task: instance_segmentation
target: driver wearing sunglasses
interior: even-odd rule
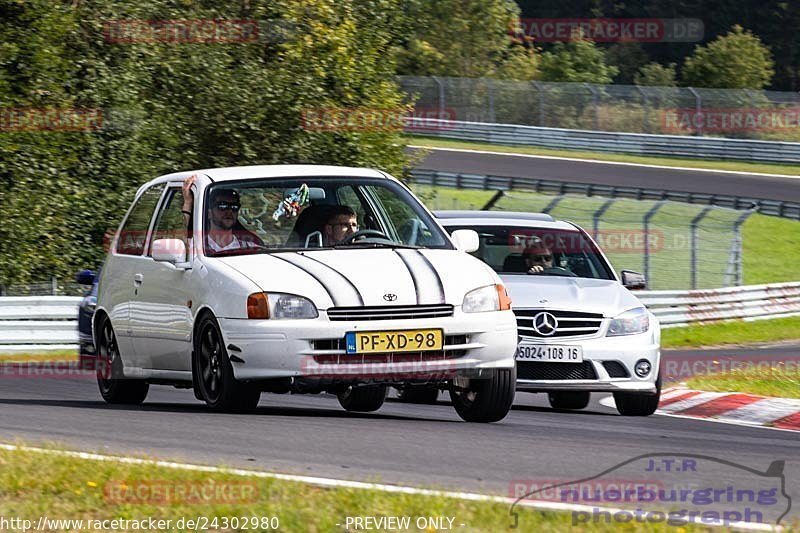
[[[553,267],[553,255],[551,250],[545,246],[543,242],[537,236],[533,241],[523,252],[528,274],[541,274],[545,269]]]
[[[207,250],[214,253],[243,248],[251,248],[264,247],[263,241],[257,236],[245,228],[239,220],[238,215],[241,205],[239,193],[233,189],[215,187],[210,193],[208,201],[208,225],[206,238]],[[184,215],[190,215],[193,202],[193,194],[191,187],[195,180],[195,176],[191,176],[184,181]]]

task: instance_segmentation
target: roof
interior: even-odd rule
[[[567,222],[555,220],[551,215],[540,213],[490,211],[433,211],[442,226],[474,226],[478,225],[491,226],[511,226],[554,229],[577,231],[574,225]]]
[[[350,177],[383,178],[388,176],[377,169],[324,165],[256,165],[247,166],[201,169],[177,172],[161,176],[151,181],[147,185],[171,181],[180,181],[194,174],[205,174],[215,182],[219,182],[246,179],[269,178],[302,177]]]

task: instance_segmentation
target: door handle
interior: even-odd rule
[[[142,284],[143,280],[143,275],[140,273],[134,275],[134,286],[138,287],[139,286]]]

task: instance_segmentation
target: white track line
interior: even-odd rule
[[[435,151],[463,152],[492,155],[520,157],[536,159],[558,160],[563,161],[574,161],[586,163],[650,168],[712,173],[740,175],[764,177],[772,177],[792,179],[799,179],[800,175],[777,174],[702,168],[698,168],[650,164],[589,159],[542,155],[529,154],[510,152],[499,152],[483,150],[476,150],[452,148],[436,147],[416,145],[408,145],[409,148],[420,149],[427,149]]]
[[[539,510],[585,512],[608,512],[612,514],[632,511],[628,509],[528,500],[518,500],[509,497],[495,496],[474,493],[443,491],[410,487],[308,476],[292,475],[232,468],[224,468],[167,461],[118,456],[63,450],[56,450],[0,443],[0,449],[11,451],[20,451],[97,461],[114,462],[126,464],[154,466],[180,470],[227,474],[251,477],[278,479],[303,483],[324,487],[374,490],[391,493],[444,497],[448,498],[510,505],[514,504]],[[768,524],[741,522],[734,526],[721,523],[710,524],[703,522],[703,526],[724,527],[756,531],[773,531],[777,528]],[[653,511],[663,517],[663,512]],[[699,518],[692,516],[692,522],[697,518],[700,523]],[[646,518],[650,513],[642,513]]]

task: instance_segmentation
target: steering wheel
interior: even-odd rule
[[[577,277],[577,275],[571,271],[565,268],[556,266],[551,266],[553,267],[548,267],[543,270],[542,274],[557,276],[572,277]]]
[[[392,240],[382,232],[378,230],[370,229],[365,229],[356,232],[346,237],[336,244],[349,244],[353,243],[357,239],[362,238],[373,237],[377,237],[382,238],[388,241]]]

